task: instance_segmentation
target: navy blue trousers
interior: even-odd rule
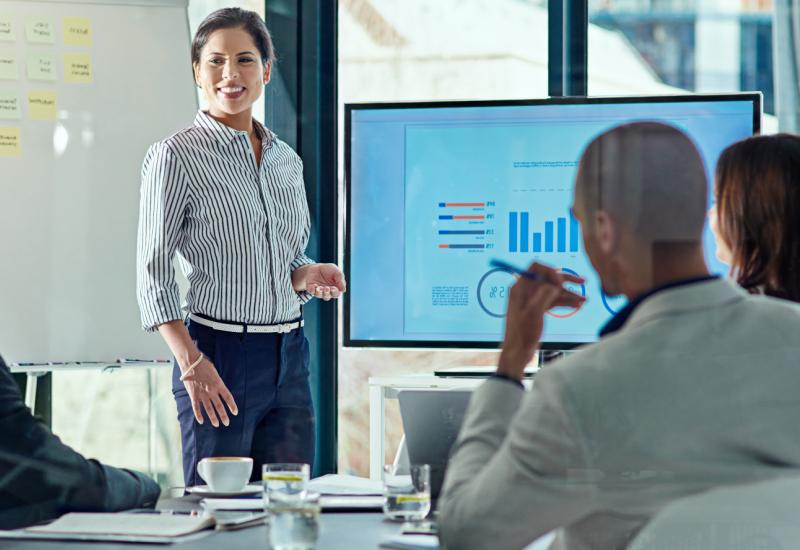
[[[203,410],[204,424],[197,423],[177,365],[173,369],[173,393],[176,401],[181,432],[184,479],[186,487],[205,483],[197,473],[196,464],[203,458],[213,456],[248,456],[254,459],[251,481],[261,480],[261,466],[266,463],[284,462],[314,464],[314,416],[309,381],[309,348],[302,327],[285,334],[235,333],[218,331],[188,320],[188,330],[199,349],[214,363],[222,379],[232,394],[238,407],[238,416],[229,415],[231,425],[214,428]]]

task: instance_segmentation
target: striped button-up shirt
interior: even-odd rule
[[[299,317],[301,304],[311,297],[307,294],[294,292],[290,275],[296,268],[313,262],[304,253],[309,238],[310,224],[300,158],[290,147],[256,121],[254,125],[262,138],[262,161],[258,167],[247,132],[234,130],[200,111],[193,125],[150,147],[143,163],[137,254],[137,293],[143,328],[152,331],[162,323],[183,318],[186,313],[199,313],[219,320],[253,324],[272,324],[290,321]],[[174,275],[173,260],[175,254],[190,284],[183,312]]]

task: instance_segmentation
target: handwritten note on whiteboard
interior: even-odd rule
[[[21,156],[20,133],[20,129],[15,127],[0,127],[0,157]]]
[[[55,81],[57,77],[55,57],[49,53],[31,53],[28,55],[27,70],[28,80]]]
[[[89,18],[73,17],[65,17],[63,20],[63,34],[65,44],[79,46],[91,46],[92,42],[91,22]]]
[[[56,120],[56,93],[51,91],[32,91],[28,91],[28,109],[30,118],[36,120]]]
[[[14,24],[12,19],[10,15],[6,14],[0,14],[0,41],[12,41],[16,40],[16,34]]]
[[[66,82],[71,83],[91,83],[93,79],[91,57],[89,54],[77,54],[71,53],[64,55],[64,77]]]
[[[21,114],[19,98],[17,92],[12,92],[0,91],[0,119],[21,119]]]
[[[51,21],[45,18],[32,18],[27,21],[26,28],[26,37],[29,43],[52,44],[55,42],[55,33],[54,26]]]
[[[15,51],[8,49],[0,49],[0,80],[18,80],[19,77],[17,59]]]

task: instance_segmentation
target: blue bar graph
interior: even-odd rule
[[[578,243],[579,229],[577,220],[574,216],[570,210],[570,252],[578,252]]]
[[[542,234],[539,232],[533,232],[533,253],[542,253]]]
[[[509,212],[509,252],[517,252],[517,238],[519,234],[517,224],[517,219],[518,217],[517,212]]]
[[[578,223],[570,211],[568,216],[557,217],[549,220],[545,219],[538,222],[544,224],[544,232],[530,232],[534,219],[529,212],[511,211],[508,218],[508,252],[515,252],[528,253],[532,249],[532,253],[577,253],[579,249],[579,228]]]
[[[557,220],[557,252],[566,252],[566,218],[560,217]]]
[[[520,215],[520,252],[529,252],[529,212],[521,212]]]

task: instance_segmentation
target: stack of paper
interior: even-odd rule
[[[381,481],[349,475],[329,474],[311,480],[308,486],[309,490],[324,495],[382,495],[382,485]]]
[[[408,534],[401,534],[384,539],[380,544],[380,548],[387,548],[401,550],[435,550],[439,548],[438,539],[436,535]]]
[[[378,495],[321,495],[319,501],[320,506],[323,511],[348,510],[380,510],[383,505],[383,497]],[[203,508],[210,512],[222,510],[263,510],[264,505],[262,499],[248,498],[207,498],[202,500]]]
[[[364,478],[347,475],[329,474],[310,480],[308,486],[308,491],[320,494],[320,507],[324,510],[378,510],[383,507],[382,482]],[[206,498],[201,501],[204,507],[208,511],[223,510],[258,510],[263,509],[263,504],[260,498]]]

